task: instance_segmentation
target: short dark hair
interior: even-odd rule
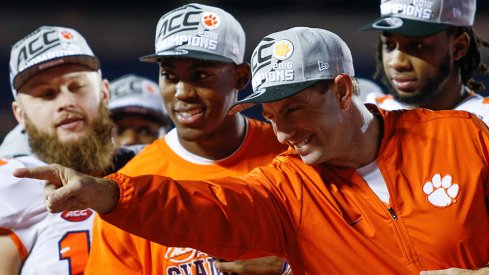
[[[489,43],[483,40],[476,35],[472,27],[451,27],[446,30],[447,34],[452,35],[452,34],[457,35],[461,34],[465,32],[469,37],[470,44],[467,53],[459,60],[457,62],[460,69],[460,74],[462,83],[468,86],[472,91],[480,91],[485,89],[485,85],[481,82],[476,80],[473,78],[474,74],[478,74],[482,75],[488,73],[489,69],[487,65],[483,63],[481,58],[480,47],[489,47]],[[382,59],[382,43],[379,36],[377,47],[376,63],[376,70],[374,74],[374,79],[380,79],[384,85],[389,86],[385,77]]]

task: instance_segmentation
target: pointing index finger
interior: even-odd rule
[[[14,177],[25,178],[30,178],[49,181],[51,183],[61,186],[60,178],[60,171],[53,165],[49,165],[47,166],[43,166],[26,168],[22,168],[16,169],[13,173]]]

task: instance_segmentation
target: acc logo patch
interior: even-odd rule
[[[66,220],[72,222],[78,222],[83,221],[87,219],[92,215],[93,211],[89,209],[83,209],[85,210],[67,211],[62,212],[61,217]]]
[[[204,12],[202,15],[201,19],[201,23],[206,27],[206,29],[212,30],[216,29],[220,26],[221,22],[221,19],[219,15],[213,12]]]
[[[272,53],[275,58],[279,60],[284,60],[288,58],[292,55],[294,48],[293,44],[290,41],[286,40],[280,40],[275,43],[272,47]]]

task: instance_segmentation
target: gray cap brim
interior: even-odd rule
[[[140,61],[145,62],[149,62],[154,63],[159,61],[165,58],[186,58],[202,60],[207,61],[215,61],[229,63],[236,63],[230,59],[223,56],[209,53],[205,52],[188,50],[169,50],[171,51],[166,51],[149,55],[144,56],[139,58]]]
[[[247,97],[239,101],[232,106],[228,112],[228,115],[232,115],[238,112],[240,112],[261,103],[265,103],[272,102],[284,99],[294,95],[310,87],[316,83],[321,80],[312,80],[299,83],[281,85],[270,87],[264,88],[258,91],[253,93]]]
[[[377,20],[372,23],[361,28],[360,31],[373,30],[378,30],[388,32],[397,33],[402,35],[413,36],[425,36],[435,34],[445,30],[451,26],[450,24],[445,24],[435,23],[409,19],[393,16],[384,17]]]
[[[60,65],[69,64],[75,64],[79,65],[84,66],[95,71],[100,70],[100,63],[97,57],[88,55],[73,55],[69,56],[64,56],[57,58],[50,59],[46,61],[32,66],[22,71],[16,75],[12,82],[14,89],[18,91],[21,86],[35,75],[41,71]]]

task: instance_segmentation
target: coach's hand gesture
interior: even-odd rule
[[[67,210],[80,210],[90,208],[102,214],[112,211],[118,203],[119,195],[119,187],[116,183],[108,179],[92,177],[75,171],[75,170],[56,164],[46,166],[17,169],[13,175],[17,177],[32,178],[46,181],[44,188],[44,196],[46,207],[50,212],[55,213]]]
[[[246,260],[238,260],[227,262],[214,262],[215,266],[220,272],[224,272],[243,275],[246,274],[260,274],[264,275],[283,274],[292,274],[292,272],[288,273],[282,270],[284,266],[284,260],[280,258],[272,256],[268,256],[270,257],[265,257]]]

